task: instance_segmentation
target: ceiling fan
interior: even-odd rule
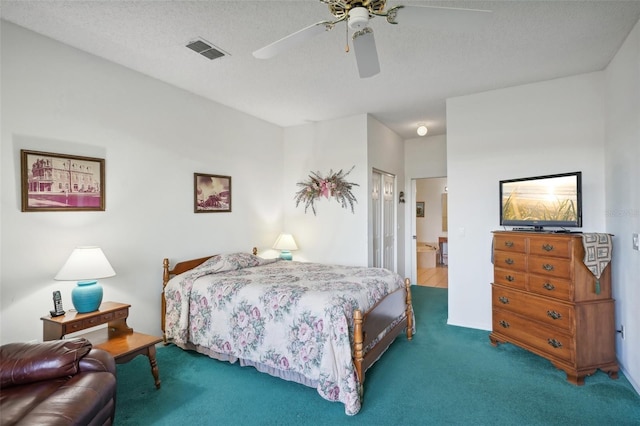
[[[352,39],[358,71],[361,78],[372,77],[380,72],[380,66],[373,31],[369,26],[369,20],[375,17],[385,17],[389,24],[407,24],[411,25],[434,26],[442,28],[457,27],[464,28],[481,22],[491,14],[489,10],[468,9],[430,6],[410,6],[398,5],[385,11],[386,0],[319,0],[328,5],[330,13],[334,16],[335,20],[318,22],[302,29],[253,52],[253,56],[260,59],[268,59],[301,44],[315,36],[333,29],[336,24],[346,20],[349,29],[353,31]],[[347,44],[346,52],[350,51]]]

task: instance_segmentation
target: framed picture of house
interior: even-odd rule
[[[105,211],[105,159],[35,151],[21,150],[21,195],[23,212],[50,211]]]
[[[425,202],[418,201],[417,203],[416,201],[416,217],[425,217]]]
[[[232,189],[231,188],[231,177],[218,175],[198,173],[194,173],[194,213],[231,212]]]

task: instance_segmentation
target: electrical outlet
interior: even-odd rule
[[[638,233],[634,233],[632,234],[633,250],[639,251],[640,249],[640,240],[639,235]]]

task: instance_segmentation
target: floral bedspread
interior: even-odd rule
[[[345,414],[354,415],[360,410],[361,404],[351,350],[353,310],[357,308],[366,311],[387,294],[405,285],[399,275],[385,269],[328,265],[262,258],[247,254],[237,253],[214,256],[198,267],[172,278],[165,288],[167,311],[165,325],[166,336],[179,346],[193,348],[220,359],[247,361],[249,365],[260,365],[262,371],[313,386],[324,399],[345,403]],[[295,380],[300,375],[306,380]]]

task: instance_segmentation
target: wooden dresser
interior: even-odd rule
[[[615,334],[614,301],[611,297],[611,265],[607,266],[600,278],[600,292],[596,293],[596,278],[583,263],[584,251],[581,234],[559,234],[528,232],[496,231],[493,237],[494,280],[492,286],[492,329],[490,340],[494,346],[502,342],[509,342],[548,359],[556,367],[566,372],[568,381],[577,385],[584,385],[584,377],[600,369],[608,373],[611,378],[617,378],[618,372],[615,349]]]

